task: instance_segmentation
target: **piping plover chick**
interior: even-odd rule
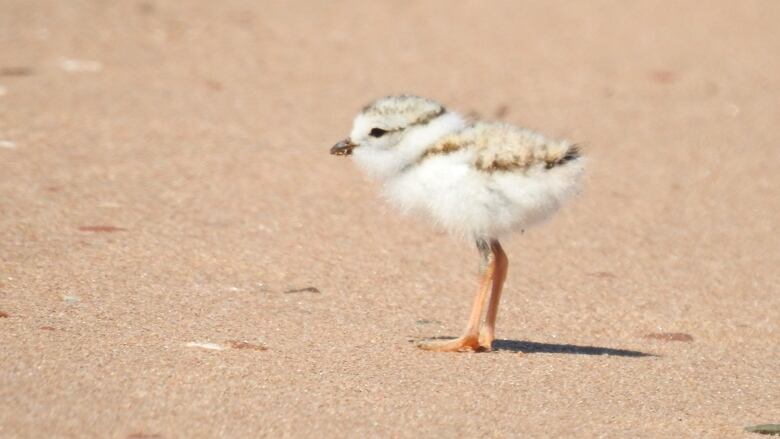
[[[578,192],[583,171],[583,161],[578,146],[564,140],[553,140],[533,131],[503,123],[469,121],[432,100],[410,95],[383,97],[364,107],[354,120],[350,136],[331,147],[331,154],[351,157],[362,170],[381,181],[387,198],[403,210],[422,213],[452,234],[475,241],[481,257],[480,280],[465,333],[458,339],[423,343],[420,348],[438,351],[474,351],[491,350],[498,308],[509,262],[498,240],[514,231],[522,230],[546,220],[572,195]],[[487,310],[483,321],[483,309],[487,298]]]

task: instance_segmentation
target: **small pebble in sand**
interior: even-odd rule
[[[16,143],[12,141],[8,140],[0,140],[0,148],[11,149],[15,149],[16,147]]]
[[[68,72],[97,72],[103,70],[103,65],[99,61],[89,60],[80,60],[76,59],[62,58],[59,63],[60,67],[64,70]]]
[[[210,350],[223,350],[227,348],[219,344],[207,342],[188,342],[185,346],[187,347],[207,349]]]
[[[321,292],[318,288],[311,286],[313,287],[308,287],[295,289],[291,289],[284,291],[284,294],[301,293],[305,292],[314,293],[321,293]]]
[[[755,433],[767,435],[780,436],[780,424],[762,424],[753,426],[745,427],[745,431]]]
[[[266,351],[268,348],[264,346],[250,343],[245,341],[234,340],[230,340],[227,342],[231,348],[236,349],[245,349],[261,351]]]
[[[33,74],[33,69],[29,67],[23,66],[11,66],[9,67],[4,67],[0,68],[0,76],[11,77],[20,77],[29,76]]]
[[[3,311],[0,311],[0,318],[8,318],[9,316],[9,314]]]
[[[141,432],[136,432],[138,433],[133,433],[128,435],[126,439],[158,439],[163,437],[159,434],[153,433],[155,434],[149,434]]]
[[[120,227],[113,226],[109,225],[93,225],[91,226],[79,226],[78,229],[80,231],[87,232],[104,233],[108,233],[122,231],[126,231],[127,229]]]
[[[62,298],[64,302],[69,303],[76,303],[80,302],[80,297],[73,295],[63,295]]]

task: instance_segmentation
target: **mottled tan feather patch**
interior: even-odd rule
[[[566,141],[553,140],[533,131],[502,123],[487,123],[483,122],[471,125],[459,132],[445,137],[424,152],[417,163],[433,156],[446,154],[465,149],[473,150],[475,154],[474,163],[477,169],[487,172],[524,172],[537,165],[543,165],[545,169],[550,169],[579,157],[579,147]]]
[[[376,100],[362,109],[362,114],[373,117],[379,118],[390,116],[404,122],[401,128],[418,125],[424,125],[446,112],[446,109],[438,103],[432,100],[410,95],[401,95],[397,96],[390,96]]]
[[[467,145],[446,139],[435,144],[430,148],[425,151],[422,156],[418,159],[418,163],[432,156],[437,155],[443,155],[451,153],[467,147]]]

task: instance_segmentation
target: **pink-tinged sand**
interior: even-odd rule
[[[726,2],[538,2],[280,3],[191,1],[77,2],[6,0],[0,8],[0,139],[17,147],[0,148],[0,437],[159,438],[198,437],[758,437],[743,427],[780,421],[780,196],[780,74],[780,3],[774,1]],[[511,265],[498,322],[496,353],[440,355],[413,347],[420,339],[458,335],[467,317],[477,269],[477,251],[385,206],[370,183],[349,162],[328,156],[328,148],[345,134],[357,109],[379,95],[414,92],[486,118],[499,118],[581,143],[590,159],[585,193],[551,222],[504,243]]]

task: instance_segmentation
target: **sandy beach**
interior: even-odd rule
[[[0,4],[0,438],[499,437],[761,438],[744,427],[780,421],[780,16],[780,1],[390,2],[104,1],[3,0]],[[459,335],[467,318],[477,274],[477,251],[421,220],[399,214],[378,196],[379,187],[347,160],[328,155],[329,147],[348,134],[355,112],[378,96],[404,92],[429,96],[464,114],[514,123],[582,144],[589,163],[584,192],[550,222],[504,242],[510,263],[493,353],[441,354],[416,349],[418,340]]]

